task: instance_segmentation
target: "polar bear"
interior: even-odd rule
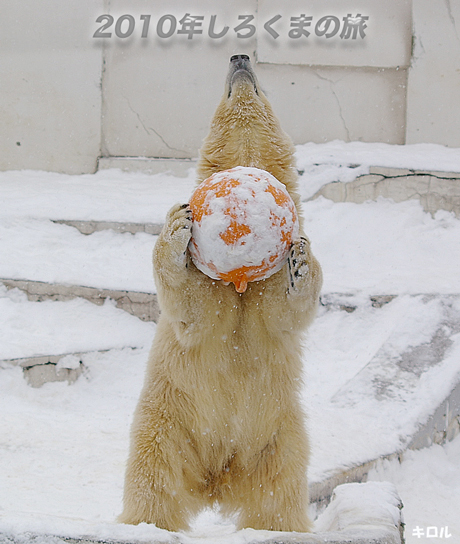
[[[305,532],[310,529],[306,472],[309,448],[299,396],[301,384],[301,334],[315,317],[322,280],[321,267],[311,252],[310,243],[304,234],[293,243],[286,265],[268,279],[249,283],[245,293],[237,293],[233,285],[211,279],[195,268],[188,251],[192,225],[192,215],[187,203],[170,209],[154,250],[154,272],[161,312],[148,364],[145,381],[131,429],[131,446],[125,478],[124,509],[118,521],[133,524],[147,522],[168,530],[186,530],[192,517],[205,507],[219,503],[222,513],[234,516],[239,528]],[[286,186],[301,215],[292,142],[282,130],[245,54],[231,57],[224,95],[213,118],[209,134],[203,144],[197,169],[199,183],[215,172],[238,166],[249,166],[267,170]]]

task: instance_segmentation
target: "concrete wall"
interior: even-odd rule
[[[406,142],[411,143],[431,142],[460,148],[460,0],[445,0],[441,2],[430,2],[430,0],[413,0],[414,38],[414,48],[411,67],[408,78]]]
[[[459,91],[460,87],[460,0],[437,2],[430,0],[328,0],[326,9],[324,0],[291,0],[282,4],[273,0],[177,0],[167,3],[144,0],[82,0],[78,1],[44,0],[40,2],[3,0],[0,27],[0,169],[40,169],[72,173],[95,171],[98,157],[196,157],[216,105],[221,96],[230,55],[245,52],[253,58],[259,78],[284,127],[296,143],[321,142],[336,139],[395,143],[433,142],[460,147]],[[340,38],[346,15],[369,17],[357,38]],[[201,34],[181,34],[181,19],[187,14],[201,17]],[[293,37],[292,17],[312,17],[306,28],[309,36]],[[106,21],[110,24],[102,31],[111,37],[93,37]],[[245,21],[251,14],[255,18],[243,28],[236,28]],[[95,22],[103,13],[114,19]],[[223,37],[211,37],[210,25],[216,36],[225,31]]]
[[[75,2],[52,0],[33,1],[1,0],[0,33],[0,169],[37,169],[72,173],[93,172],[96,166],[101,144],[101,89],[102,47],[94,47],[90,37],[94,18],[104,9],[102,0],[81,0]]]
[[[195,157],[208,128],[210,119],[223,91],[229,56],[236,53],[248,53],[257,63],[256,67],[259,78],[279,117],[283,127],[297,143],[335,139],[404,143],[406,82],[411,48],[411,6],[409,0],[392,0],[390,9],[383,8],[380,0],[355,1],[353,15],[360,13],[369,15],[365,38],[343,40],[337,35],[330,39],[316,37],[310,25],[311,36],[302,41],[288,37],[290,18],[304,13],[306,9],[302,0],[292,0],[283,4],[269,0],[224,3],[213,0],[202,0],[191,7],[189,2],[175,2],[174,7],[152,10],[149,1],[136,1],[136,11],[129,11],[138,22],[142,13],[153,14],[148,38],[140,38],[140,30],[127,40],[116,39],[114,35],[106,41],[106,69],[103,82],[104,95],[103,154],[109,156]],[[178,22],[186,12],[203,16],[203,34],[190,38],[177,35],[161,40],[154,31],[157,21],[166,14],[173,14]],[[342,0],[331,0],[326,11],[322,0],[309,1],[313,26],[325,12],[342,19],[347,13]],[[257,31],[249,38],[238,37],[233,29],[239,22],[238,15],[257,14]],[[211,39],[207,34],[212,13],[217,15],[216,24],[230,26],[225,39]],[[124,0],[112,0],[111,11],[117,21],[125,6]],[[264,24],[279,16],[271,28],[280,36],[275,38],[264,29]],[[382,40],[390,34],[393,38],[382,47]]]
[[[103,80],[104,99],[103,132],[103,156],[195,157],[208,128],[210,118],[222,94],[230,55],[244,50],[254,58],[256,49],[256,38],[238,39],[233,31],[221,39],[212,39],[206,36],[211,14],[218,13],[216,24],[236,26],[238,22],[238,14],[255,13],[257,9],[257,0],[240,0],[229,2],[210,0],[201,0],[197,2],[176,1],[170,5],[157,2],[154,9],[150,0],[139,0],[135,2],[136,9],[126,10],[126,2],[122,0],[111,0],[110,11],[117,21],[119,15],[127,12],[135,17],[136,29],[131,38],[123,40],[117,39],[112,28],[112,37],[105,40],[105,54],[106,62]],[[203,35],[195,35],[190,39],[185,35],[174,35],[169,38],[159,38],[156,28],[159,19],[169,13],[179,22],[186,13],[206,17],[203,21]],[[148,38],[141,38],[141,27],[137,28],[141,14],[152,14]],[[168,23],[164,24],[164,32],[167,33]]]

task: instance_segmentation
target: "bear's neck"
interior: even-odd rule
[[[263,104],[247,97],[225,103],[217,111],[211,125],[211,130],[200,151],[200,159],[197,170],[198,181],[202,181],[216,172],[229,169],[236,166],[255,167],[268,171],[278,178],[281,174],[279,170],[281,164],[285,168],[287,164],[294,166],[293,148],[286,144],[286,136],[280,127],[272,112]]]
[[[263,108],[259,108],[255,116],[254,107],[246,102],[239,102],[227,113],[228,117],[224,124],[219,124],[220,127],[225,127],[226,129],[222,135],[222,139],[225,143],[226,155],[231,158],[241,166],[246,166],[261,167],[267,163],[268,157],[263,155],[273,154],[274,148],[273,144],[276,139],[277,129],[273,126],[273,121]]]

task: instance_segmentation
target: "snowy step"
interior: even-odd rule
[[[311,492],[312,500],[319,503],[326,501],[333,488],[338,484],[351,481],[365,481],[369,470],[376,467],[381,460],[401,456],[406,449],[417,449],[453,439],[460,431],[460,295],[421,295],[408,297],[398,297],[385,307],[386,319],[375,322],[384,334],[384,340],[376,342],[368,351],[368,360],[360,364],[360,368],[328,398],[323,399],[331,413],[352,414],[360,420],[361,429],[357,428],[344,416],[344,424],[350,427],[350,434],[360,441],[365,440],[366,435],[383,436],[376,455],[367,457],[362,449],[359,462],[351,462],[352,455],[342,452],[343,462],[348,456],[348,464],[335,461],[336,467],[325,468],[311,480]],[[373,431],[366,426],[378,423],[380,427]],[[385,434],[392,438],[389,444]]]
[[[60,301],[71,300],[75,298],[82,298],[100,306],[108,299],[115,300],[117,308],[122,309],[144,321],[158,321],[160,310],[156,294],[134,291],[124,291],[109,289],[101,289],[76,285],[68,285],[35,281],[0,278],[0,283],[8,289],[18,289],[26,294],[29,301],[39,302],[49,300]],[[352,312],[356,309],[356,305],[346,300],[346,295],[328,294],[322,294],[321,299],[321,306]],[[371,295],[369,299],[374,307],[379,308],[396,298],[396,295]],[[336,301],[338,295],[340,302]]]
[[[324,293],[362,291],[368,295],[428,292],[460,292],[458,269],[460,241],[458,221],[446,214],[437,220],[427,216],[416,201],[394,204],[390,202],[334,205],[327,199],[318,199],[303,204],[305,220],[305,229],[312,241],[314,251],[324,270]],[[145,232],[130,233],[129,229],[142,225],[141,221],[114,221],[126,231],[122,233],[107,228],[85,235],[71,225],[98,228],[111,223],[93,216],[89,222],[80,217],[67,219],[61,215],[50,220],[19,217],[0,219],[0,254],[9,256],[0,260],[0,278],[4,278],[134,292],[155,293],[151,258],[156,236]],[[164,218],[163,212],[157,222],[152,220],[149,225],[160,225]],[[53,221],[65,221],[69,224],[60,224]]]
[[[132,233],[125,232],[121,234],[110,230],[95,232],[89,236],[81,234],[76,228],[42,219],[7,218],[0,221],[0,254],[8,255],[8,259],[0,259],[0,278],[8,278],[58,284],[79,285],[94,288],[155,293],[152,264],[152,252],[157,237],[143,232]]]
[[[394,168],[371,167],[369,174],[361,176],[347,183],[337,182],[330,182],[321,187],[310,199],[315,199],[322,196],[335,202],[347,202],[362,203],[368,200],[375,200],[379,197],[390,198],[396,202],[400,202],[412,199],[418,199],[425,210],[433,214],[439,210],[451,211],[460,217],[460,173],[454,172],[419,171]]]
[[[90,379],[90,371],[85,362],[96,359],[100,356],[109,352],[109,349],[95,351],[75,353],[66,353],[58,355],[39,356],[5,360],[0,360],[0,369],[9,366],[17,366],[23,369],[24,376],[28,385],[35,388],[42,387],[45,383],[60,382],[66,382],[70,385],[83,375]],[[142,348],[125,348],[134,351]]]
[[[425,424],[421,424],[413,436],[409,437],[410,441],[406,449],[411,450],[416,450],[428,447],[434,444],[443,445],[460,434],[460,380],[447,398],[443,401],[428,419]],[[328,504],[335,488],[340,485],[352,482],[360,483],[366,482],[370,472],[382,466],[385,462],[395,460],[401,462],[404,458],[405,450],[401,449],[393,454],[383,454],[371,460],[349,468],[336,470],[334,474],[319,482],[312,482],[309,487],[311,502],[317,504],[320,509],[322,505]]]
[[[139,318],[144,321],[157,321],[159,316],[159,308],[156,295],[152,293],[145,293],[134,291],[124,291],[109,289],[101,289],[81,286],[79,285],[69,285],[55,284],[43,282],[6,279],[0,279],[0,283],[9,289],[18,289],[26,294],[29,301],[39,302],[48,300],[61,301],[71,300],[76,298],[80,298],[101,306],[108,299],[115,301],[117,307]]]
[[[0,201],[2,205],[2,218],[19,218],[25,222],[29,219],[83,221],[147,223],[161,223],[164,219],[167,211],[175,202],[182,202],[191,194],[196,183],[194,174],[184,177],[177,177],[164,172],[156,175],[150,175],[139,172],[124,172],[112,169],[103,169],[94,174],[72,175],[33,171],[0,172]]]
[[[217,540],[225,544],[300,544],[351,544],[404,544],[404,527],[401,511],[403,506],[394,485],[384,482],[372,482],[364,484],[348,484],[337,487],[330,504],[316,522],[314,533],[289,533],[247,530],[229,532],[226,526],[198,526],[187,534],[171,533],[148,525],[134,526],[101,524],[96,528],[87,525],[84,529],[76,523],[73,531],[67,527],[67,534],[45,534],[32,530],[8,533],[0,528],[0,543],[5,544],[32,544],[46,539],[54,544],[126,544],[134,542],[138,543],[161,544],[167,543],[178,544],[214,544]],[[75,536],[84,532],[85,536]]]
[[[90,220],[86,221],[78,220],[52,220],[53,223],[62,224],[73,227],[80,231],[83,234],[88,235],[105,230],[112,230],[119,233],[126,233],[135,234],[139,232],[155,235],[159,234],[163,225],[162,223],[139,223],[131,222],[109,221],[94,221]]]
[[[393,403],[406,404],[409,399],[415,403],[422,393],[428,393],[435,384],[431,381],[424,380],[430,371],[436,370],[438,375],[442,374],[442,381],[451,384],[458,374],[458,360],[452,356],[452,348],[458,343],[460,330],[460,296],[421,295],[414,297],[402,306],[398,321],[386,341],[365,367],[343,386],[332,398],[332,402],[340,407],[361,402],[369,395],[382,402],[389,400]],[[442,387],[442,382],[435,385]],[[417,330],[414,335],[414,324]]]
[[[26,294],[18,289],[9,290],[0,284],[0,361],[7,361],[37,357],[61,356],[63,354],[89,352],[113,349],[132,348],[142,348],[151,343],[156,325],[150,322],[145,322],[116,307],[116,302],[107,298],[102,305],[97,305],[81,298],[75,298],[71,300],[34,302],[28,300]]]

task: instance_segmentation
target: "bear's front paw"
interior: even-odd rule
[[[163,237],[168,243],[172,256],[176,256],[182,260],[184,259],[191,236],[192,218],[192,212],[188,204],[177,204],[168,212],[163,230]]]
[[[288,258],[289,281],[288,292],[290,294],[295,294],[300,292],[307,281],[310,271],[308,263],[309,249],[309,242],[307,238],[303,237],[293,243]]]

